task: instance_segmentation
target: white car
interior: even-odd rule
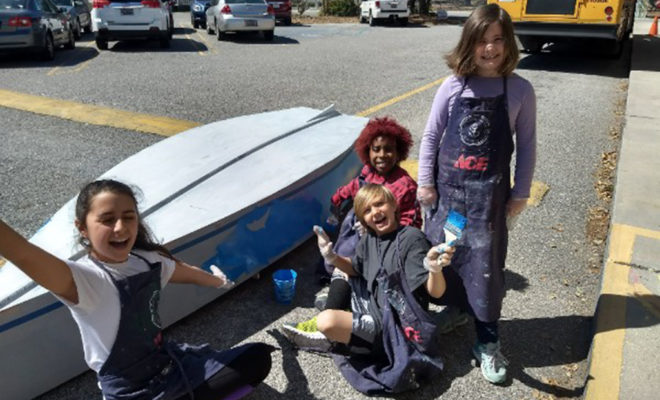
[[[166,48],[170,46],[173,30],[173,20],[168,0],[92,0],[92,30],[95,35],[96,44],[99,50],[106,50],[108,46],[108,41],[115,40],[140,39],[156,39],[160,41],[160,46]]]
[[[398,22],[402,26],[406,26],[408,22],[409,13],[406,0],[363,0],[360,5],[360,12],[359,19],[361,23],[367,22],[368,20],[370,26],[374,26],[378,21],[391,20]]]
[[[265,39],[270,41],[274,39],[275,19],[274,8],[264,0],[210,0],[211,7],[206,10],[206,21],[207,33],[212,34],[215,30],[218,40],[222,40],[227,32],[256,31],[261,31]]]

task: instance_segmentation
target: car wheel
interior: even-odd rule
[[[194,29],[198,29],[199,28],[199,24],[197,22],[193,22],[192,25]]]
[[[42,60],[46,61],[50,61],[54,59],[55,57],[55,46],[51,34],[48,32],[46,35],[44,43],[44,47],[41,52],[41,56]]]
[[[209,22],[209,24],[207,24],[206,28],[207,34],[211,35],[211,34],[215,33],[214,32],[212,28],[212,26]]]
[[[287,17],[284,19],[284,23],[286,26],[290,26],[292,23],[292,19],[291,17]]]
[[[159,42],[160,44],[160,48],[169,48],[171,40],[170,39],[169,33],[164,36],[160,38]]]
[[[408,18],[400,18],[399,21],[400,26],[404,27],[408,25]]]
[[[201,21],[200,26],[202,29],[206,29],[207,27],[206,22],[202,22]]]
[[[372,11],[370,11],[368,19],[368,22],[370,26],[375,26],[376,24],[376,20],[373,16],[371,12]]]
[[[74,32],[70,26],[70,28],[68,32],[68,40],[66,44],[65,43],[64,48],[70,50],[75,48],[75,43]]]
[[[265,40],[268,41],[273,41],[274,37],[274,30],[266,30],[268,31],[263,31],[263,35]]]
[[[360,10],[360,13],[358,15],[358,19],[359,23],[365,23],[366,21],[364,17],[362,17],[361,12]]]
[[[518,38],[524,51],[532,54],[537,53],[541,51],[544,44],[543,40],[537,37],[524,35],[518,35]]]
[[[74,28],[74,36],[76,40],[77,40],[81,39],[82,35],[82,30],[79,19],[76,18]]]
[[[224,40],[226,36],[224,32],[222,32],[216,24],[215,30],[217,34],[217,40],[220,41]]]
[[[100,50],[107,50],[108,48],[108,41],[104,39],[100,39],[98,38],[95,40],[97,48]]]
[[[90,20],[89,24],[84,27],[84,32],[87,33],[91,33],[92,31],[92,25]]]

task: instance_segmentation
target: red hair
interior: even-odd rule
[[[386,117],[376,118],[370,120],[360,134],[354,144],[354,149],[358,156],[364,164],[370,164],[370,159],[369,155],[371,144],[375,138],[382,136],[391,138],[395,140],[399,161],[407,159],[409,151],[413,144],[413,140],[409,131],[392,118]]]

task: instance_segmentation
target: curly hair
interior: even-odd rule
[[[369,154],[371,145],[374,139],[380,136],[392,138],[395,140],[399,161],[407,159],[410,149],[413,144],[413,140],[409,131],[398,123],[395,119],[388,117],[376,118],[370,120],[360,134],[354,144],[354,149],[358,156],[364,164],[370,164],[370,159]]]

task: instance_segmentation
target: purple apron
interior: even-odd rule
[[[354,226],[357,221],[352,205],[352,198],[349,203],[346,199],[337,210],[332,210],[333,214],[335,214],[341,222],[339,233],[332,250],[338,255],[345,257],[351,257],[355,254],[355,250],[359,241],[360,237]],[[331,276],[334,270],[334,266],[324,261],[325,269]],[[362,188],[366,183],[365,177],[361,174],[357,177],[359,184],[359,188]],[[336,215],[343,213],[342,209],[348,209],[346,215],[341,219],[341,215]]]
[[[222,352],[215,351],[208,346],[194,346],[163,341],[158,310],[160,292],[161,262],[151,263],[137,254],[133,254],[148,263],[150,270],[121,279],[115,279],[103,264],[90,258],[97,265],[109,275],[119,292],[121,311],[119,326],[115,341],[108,357],[98,373],[98,379],[101,385],[103,394],[106,400],[129,400],[174,399],[187,394],[193,399],[193,390],[245,350],[245,345]]]
[[[374,344],[375,352],[366,355],[358,354],[345,355],[333,354],[334,359],[345,379],[358,391],[371,395],[390,393],[398,393],[419,388],[422,382],[427,381],[440,374],[444,365],[438,354],[438,342],[436,336],[436,325],[426,311],[418,304],[408,285],[399,247],[399,235],[396,239],[398,268],[392,273],[388,275],[382,264],[376,279],[381,299],[386,299],[382,309],[382,343]],[[379,253],[378,258],[383,261]]]
[[[460,275],[466,289],[469,303],[477,319],[486,323],[499,320],[504,293],[504,270],[508,239],[506,224],[506,204],[510,196],[510,163],[514,146],[510,127],[507,103],[507,78],[503,77],[504,94],[491,98],[462,98],[461,95],[467,84],[466,78],[451,110],[447,128],[439,146],[437,154],[436,185],[438,193],[438,202],[431,214],[431,220],[425,223],[425,233],[432,244],[444,243],[443,227],[449,211],[454,210],[466,216],[467,220],[462,239],[458,242],[451,266]]]

